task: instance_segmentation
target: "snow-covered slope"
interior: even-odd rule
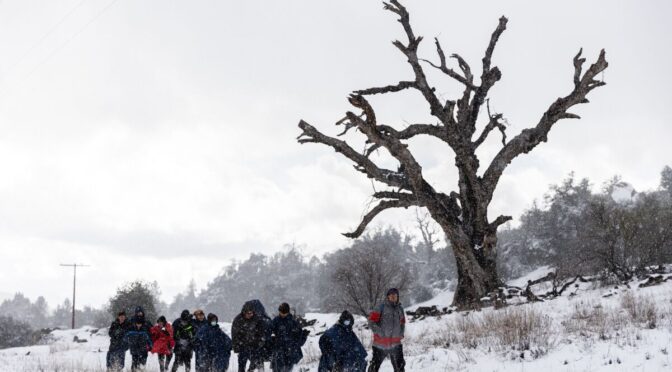
[[[409,319],[404,347],[407,363],[406,371],[492,371],[670,371],[672,367],[672,279],[657,286],[639,288],[636,282],[615,287],[597,287],[592,283],[580,283],[568,290],[562,297],[532,304],[513,305],[497,310],[489,308],[476,312],[463,312],[417,320]],[[96,331],[89,327],[72,331],[55,331],[48,345],[0,350],[0,371],[104,371],[104,363],[108,340],[105,330]],[[306,314],[306,318],[316,320],[307,343],[304,347],[304,358],[300,366],[301,371],[315,372],[320,355],[318,345],[319,335],[337,320],[339,314]],[[371,337],[363,317],[356,317],[356,332],[370,351]],[[422,306],[436,305],[440,308],[448,306],[452,297],[452,292],[444,292]],[[514,282],[523,285],[529,279],[541,277],[548,273],[548,268],[542,268]],[[149,371],[158,371],[158,364],[152,354],[148,367]],[[235,355],[231,359],[230,370],[238,370]],[[386,361],[381,371],[392,371],[390,363]],[[231,324],[223,324],[224,329],[229,333]],[[73,342],[75,336],[86,343]]]

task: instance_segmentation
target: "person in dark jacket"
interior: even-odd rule
[[[208,324],[201,327],[196,335],[195,346],[198,353],[201,357],[197,360],[196,367],[196,372],[223,372],[228,369],[232,346],[232,342],[228,335],[218,326],[218,317],[214,314],[210,313],[207,317]]]
[[[361,342],[353,331],[354,319],[353,315],[346,310],[341,315],[337,323],[327,330],[319,339],[319,346],[322,354],[318,368],[318,372],[364,372],[366,368],[366,358],[367,354],[365,349]]]
[[[126,318],[126,314],[123,310],[117,313],[117,319],[111,323],[108,333],[110,340],[110,344],[106,358],[107,372],[114,372],[123,370],[125,362],[125,355],[127,347],[124,341],[125,334],[130,328],[131,324]]]
[[[404,310],[399,301],[399,291],[395,288],[390,288],[387,293],[385,301],[370,313],[369,318],[369,325],[373,332],[373,353],[368,372],[378,372],[381,365],[385,358],[390,357],[394,372],[405,372],[405,364],[402,344],[401,342],[404,337],[405,325],[405,317]]]
[[[259,368],[263,369],[263,351],[266,345],[266,325],[263,318],[255,312],[255,307],[252,301],[248,301],[244,305],[240,313],[234,318],[232,326],[232,335],[233,349],[238,355],[238,368],[239,372],[245,372],[247,363],[249,360],[249,372]]]
[[[158,354],[158,357],[160,372],[164,372],[168,370],[168,367],[172,358],[173,350],[175,344],[173,336],[173,329],[164,316],[160,316],[157,321],[157,324],[150,329],[150,333],[153,345],[151,352]]]
[[[207,325],[207,322],[204,311],[200,309],[196,309],[193,314],[192,324],[194,328],[195,336],[201,328]],[[196,365],[199,365],[199,361],[201,357],[201,355],[198,348],[194,347],[195,361]]]
[[[186,372],[190,371],[193,348],[193,343],[196,333],[193,323],[190,311],[185,309],[181,313],[180,317],[173,322],[173,337],[175,342],[174,353],[175,358],[171,371],[176,372],[180,365],[184,365]]]
[[[270,328],[272,336],[272,348],[271,369],[275,372],[290,372],[294,366],[303,358],[301,348],[306,341],[308,333],[304,333],[300,325],[293,317],[290,313],[290,308],[287,303],[283,303],[278,307],[279,315],[273,319]]]
[[[136,318],[133,328],[126,333],[125,340],[129,348],[132,358],[132,366],[131,370],[132,372],[143,370],[147,362],[148,352],[153,347],[152,342],[148,332],[145,332],[143,328],[144,324],[142,319]]]

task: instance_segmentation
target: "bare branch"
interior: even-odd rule
[[[483,74],[486,75],[490,71],[491,61],[492,55],[499,38],[506,28],[508,20],[505,16],[500,17],[498,26],[491,36],[491,39],[485,53],[485,55],[482,61],[483,63]]]
[[[500,121],[504,116],[500,113],[494,115],[490,112],[489,101],[487,104],[487,109],[490,120],[477,140],[473,144],[474,148],[478,148],[487,138],[489,134],[493,129],[498,128],[502,135],[502,145],[505,146],[506,144],[506,125]]]
[[[409,189],[410,187],[407,180],[404,175],[385,169],[380,168],[364,155],[359,153],[351,147],[344,141],[324,135],[315,128],[301,119],[299,126],[303,131],[297,139],[300,144],[309,143],[321,143],[330,146],[336,151],[342,154],[355,163],[355,169],[378,181],[393,187],[405,189]]]
[[[369,95],[389,93],[398,92],[410,88],[414,88],[417,84],[413,81],[402,81],[395,85],[390,85],[383,87],[377,87],[354,91],[353,93],[359,95]]]
[[[356,238],[360,236],[364,231],[367,226],[378,214],[387,209],[396,208],[407,208],[411,206],[418,205],[417,202],[405,200],[383,200],[375,207],[364,216],[360,224],[355,231],[348,233],[344,233],[343,235],[349,238]]]
[[[372,197],[379,199],[394,199],[403,201],[414,202],[418,202],[416,196],[412,193],[405,192],[389,191],[380,191],[374,193]]]
[[[441,71],[445,74],[467,86],[467,88],[473,90],[477,88],[473,83],[473,76],[471,75],[470,68],[462,58],[455,54],[452,55],[452,57],[458,59],[458,63],[459,63],[462,70],[465,74],[465,76],[460,75],[452,69],[447,67],[445,55],[438,39],[439,38],[435,38],[435,42],[438,54],[440,59],[440,65],[437,65],[430,61],[425,59],[420,60],[427,63],[433,67]]]
[[[559,120],[566,118],[578,118],[578,115],[566,112],[575,105],[587,102],[586,95],[595,88],[607,84],[601,81],[595,80],[596,76],[607,68],[608,64],[605,58],[605,51],[602,50],[596,62],[592,64],[582,77],[577,78],[576,74],[581,72],[582,61],[579,54],[574,58],[575,74],[574,80],[575,84],[574,89],[567,96],[559,98],[547,109],[535,127],[526,129],[519,134],[506,144],[495,157],[483,176],[483,181],[491,196],[504,170],[514,158],[524,153],[528,153],[539,144],[547,140],[547,136],[553,125]]]
[[[381,124],[377,126],[380,131],[385,134],[401,140],[407,140],[417,135],[428,135],[436,137],[445,141],[447,140],[447,133],[445,127],[439,125],[423,124],[412,124],[400,131],[388,125]]]
[[[489,224],[488,228],[492,231],[496,231],[499,226],[514,219],[510,216],[499,215],[493,222]]]

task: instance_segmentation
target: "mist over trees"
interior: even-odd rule
[[[551,187],[545,199],[546,208],[541,208],[536,204],[522,215],[520,227],[502,230],[500,241],[500,268],[509,279],[543,265],[555,267],[560,277],[599,274],[621,281],[626,281],[645,271],[649,267],[672,262],[672,181],[672,170],[667,166],[661,173],[660,189],[654,191],[636,192],[632,186],[616,177],[605,183],[599,192],[592,193],[589,179],[576,180],[572,174],[560,184]]]

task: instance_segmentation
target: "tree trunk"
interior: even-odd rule
[[[501,285],[496,268],[496,252],[495,247],[491,245],[493,238],[492,234],[485,239],[482,247],[473,247],[471,243],[462,243],[457,239],[451,241],[456,261],[458,276],[458,281],[453,300],[453,305],[460,309],[480,308],[480,299],[497,290]],[[496,236],[493,241],[496,243]]]

